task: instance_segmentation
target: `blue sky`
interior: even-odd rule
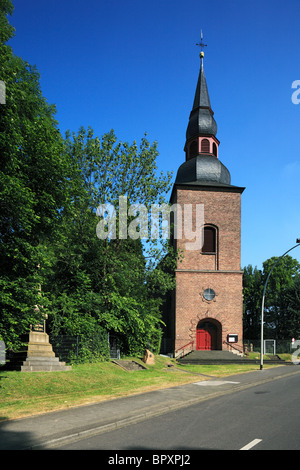
[[[299,190],[300,186],[300,106],[292,103],[292,83],[300,78],[299,46],[300,42],[300,0],[184,0],[13,0],[15,11],[10,21],[16,29],[16,36],[10,43],[15,54],[36,65],[41,75],[42,91],[47,100],[57,105],[57,118],[62,134],[68,129],[75,132],[82,126],[91,126],[99,137],[113,128],[119,139],[125,141],[140,140],[146,131],[150,142],[157,140],[160,154],[158,161],[159,171],[173,171],[175,178],[178,167],[184,162],[185,133],[193,101],[200,64],[198,44],[202,28],[206,45],[204,66],[212,106],[218,126],[219,158],[230,171],[233,185],[247,187],[242,197],[242,266],[250,264],[261,268],[262,262],[272,256],[279,256],[295,244],[296,238],[300,238]],[[300,247],[289,253],[300,261]]]

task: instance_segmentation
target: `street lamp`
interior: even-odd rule
[[[262,301],[261,312],[261,341],[260,362],[260,370],[263,370],[263,349],[264,351],[263,342],[264,342],[263,337],[263,327],[264,313],[264,309],[265,295],[267,286],[269,279],[270,276],[275,267],[278,263],[284,256],[295,248],[300,245],[300,239],[296,239],[297,244],[288,250],[281,256],[280,256],[276,262],[273,266],[268,275],[264,286]]]

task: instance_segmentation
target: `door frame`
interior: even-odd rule
[[[215,350],[222,349],[222,343],[221,345],[222,336],[222,328],[220,323],[216,320],[208,318],[209,319],[204,319],[200,321],[197,325],[196,330],[196,350]]]

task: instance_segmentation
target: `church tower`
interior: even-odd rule
[[[183,259],[178,264],[176,271],[176,287],[173,300],[172,313],[167,329],[167,335],[171,341],[170,348],[176,357],[182,355],[183,351],[206,350],[241,349],[243,339],[242,326],[243,301],[242,290],[241,249],[241,195],[244,188],[231,185],[231,177],[228,170],[219,159],[219,141],[216,136],[217,126],[211,106],[203,65],[204,53],[200,52],[200,70],[192,109],[190,115],[186,133],[185,154],[185,162],[179,167],[173,188],[170,202],[181,208],[181,213],[175,213],[175,224],[183,226],[182,215],[187,205],[191,204],[195,231],[196,207],[202,207],[204,211],[204,228],[196,227],[196,230],[202,230],[204,241],[203,245],[197,249],[190,249],[183,229],[182,236],[174,240],[174,244],[183,254]]]

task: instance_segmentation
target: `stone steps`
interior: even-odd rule
[[[72,369],[72,367],[67,365],[63,362],[58,361],[58,362],[45,361],[41,361],[40,358],[36,358],[39,360],[33,361],[26,361],[19,363],[13,361],[12,363],[7,363],[4,367],[5,370],[11,370],[25,372],[37,372],[64,371],[68,371]]]
[[[45,344],[38,344],[30,343],[25,349],[15,352],[15,357],[22,358],[31,357],[55,357],[55,353],[53,351],[52,346],[50,343],[49,345]]]
[[[199,364],[203,365],[214,364],[251,364],[259,364],[260,360],[253,359],[249,359],[246,357],[239,356],[229,351],[224,350],[220,351],[193,351],[185,356],[177,360],[178,363],[183,364]],[[278,356],[270,360],[265,361],[270,364],[279,363],[285,363]]]
[[[30,372],[35,371],[64,371],[71,370],[71,366],[66,366],[65,362],[60,362],[58,357],[47,358],[43,357],[38,357],[38,356],[34,358],[32,357],[23,362],[20,370],[23,372],[30,371]]]
[[[38,355],[34,357],[30,357],[25,360],[18,360],[13,357],[13,360],[7,363],[5,367],[6,370],[14,370],[23,372],[56,371],[67,371],[72,369],[72,366],[67,366],[65,362],[61,362],[58,357],[54,357],[48,358],[44,356],[39,357]]]
[[[112,362],[121,367],[125,370],[128,371],[133,371],[146,369],[146,367],[142,365],[135,361],[129,360],[113,360]]]

